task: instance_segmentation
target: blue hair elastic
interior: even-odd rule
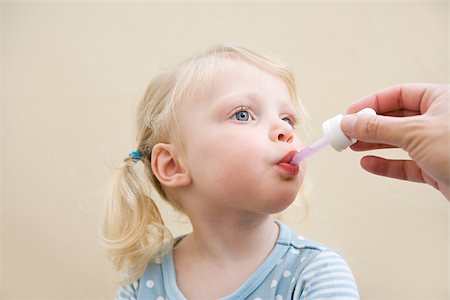
[[[137,161],[141,160],[142,156],[142,154],[140,152],[134,151],[132,152],[127,156],[134,158],[133,159]]]

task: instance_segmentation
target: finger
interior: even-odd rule
[[[376,143],[368,143],[361,141],[357,141],[356,143],[350,146],[351,149],[355,151],[365,151],[372,150],[385,149],[398,148],[398,147],[386,144]]]
[[[389,87],[370,94],[358,100],[347,109],[348,114],[357,112],[364,108],[369,107],[375,109],[378,114],[384,114],[395,111],[407,110],[422,113],[426,110],[429,104],[428,101],[423,101],[429,98],[429,96],[433,89],[437,85],[424,83],[411,83],[409,84],[402,84]]]
[[[433,180],[419,168],[415,162],[411,160],[391,160],[379,157],[373,156],[366,156],[361,159],[361,164],[362,168],[371,173],[377,175],[409,181],[429,184],[437,188],[437,182]]]
[[[353,115],[346,115],[341,122],[341,128],[345,135],[352,138],[369,143],[382,144],[390,145],[403,148],[406,144],[405,139],[407,135],[406,134],[410,128],[408,128],[415,125],[415,117],[402,118],[382,116],[375,115],[371,116],[367,115],[361,115],[357,116]]]
[[[397,179],[410,181],[413,182],[426,183],[440,191],[450,202],[450,188],[444,183],[439,183],[420,169],[414,161],[408,160],[390,160],[374,156],[366,156],[361,159],[361,166],[367,171],[373,174]]]
[[[384,116],[401,117],[406,117],[420,115],[420,112],[416,111],[406,110],[399,110],[395,111],[387,112],[383,113]]]

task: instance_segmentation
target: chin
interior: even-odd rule
[[[279,195],[274,200],[273,198],[270,202],[269,213],[272,214],[276,214],[281,212],[288,208],[291,204],[295,201],[297,194],[289,195]]]

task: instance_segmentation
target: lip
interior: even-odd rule
[[[296,155],[297,151],[293,150],[294,151],[291,151],[282,158],[278,163],[279,164],[285,163],[290,164],[291,161],[294,156]]]
[[[281,169],[287,173],[292,176],[294,176],[298,175],[299,171],[299,165],[297,164],[291,164],[290,162],[297,152],[298,151],[291,151],[282,158],[277,164]]]

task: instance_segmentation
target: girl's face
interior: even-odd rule
[[[232,209],[262,214],[269,214],[281,211],[294,201],[303,179],[303,164],[300,168],[288,164],[293,154],[301,148],[300,140],[294,133],[296,114],[288,89],[282,79],[251,64],[227,59],[224,63],[230,64],[226,71],[219,73],[211,86],[200,98],[192,100],[180,110],[179,120],[184,146],[181,157],[184,166],[192,177],[192,188],[196,199],[203,199],[205,205],[215,209]]]

